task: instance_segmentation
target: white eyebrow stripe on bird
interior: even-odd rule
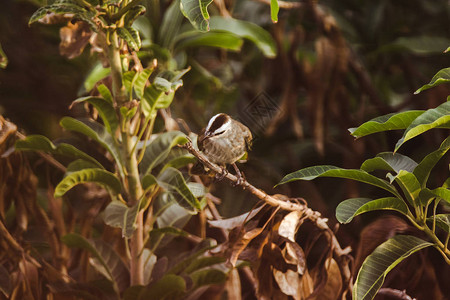
[[[216,129],[215,128],[215,132],[219,132],[224,131],[230,127],[231,125],[231,118],[228,118],[226,122]],[[221,113],[219,113],[212,117],[208,123],[207,127],[206,127],[205,131],[210,131],[211,128],[217,118],[217,117],[221,115]]]

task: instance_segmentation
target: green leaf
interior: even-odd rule
[[[73,173],[73,172],[80,171],[86,169],[97,168],[99,167],[95,164],[89,161],[82,159],[78,159],[72,162],[68,165],[66,170],[66,174]]]
[[[136,19],[140,16],[145,14],[146,10],[145,6],[141,5],[137,5],[133,7],[125,14],[124,19],[125,28],[126,27],[130,27]]]
[[[180,0],[174,0],[171,4],[167,9],[164,14],[161,24],[158,36],[158,44],[165,48],[170,49],[172,48],[172,45],[180,30],[183,20],[185,19],[180,9]]]
[[[278,22],[278,18],[279,8],[278,0],[271,0],[270,4],[271,14],[271,18],[274,23],[276,23]]]
[[[450,148],[450,136],[443,141],[438,150],[432,152],[425,157],[418,165],[414,170],[414,174],[417,178],[422,187],[425,187],[431,171],[440,159],[447,153]]]
[[[337,206],[336,211],[336,217],[339,222],[345,224],[349,223],[354,217],[363,213],[378,210],[394,210],[399,212],[407,216],[409,210],[408,207],[404,201],[398,198],[392,197],[386,197],[373,200],[366,198],[354,198],[348,199],[342,202]]]
[[[73,172],[68,175],[56,186],[54,196],[55,198],[61,197],[69,190],[73,188],[76,185],[87,182],[93,182],[109,188],[111,192],[115,194],[119,194],[122,188],[120,180],[112,173],[102,169],[94,168],[89,169],[85,169],[80,171]]]
[[[0,68],[5,69],[7,67],[8,63],[8,59],[6,55],[1,46],[0,44]]]
[[[144,90],[146,86],[148,79],[152,73],[153,71],[153,69],[151,69],[147,68],[142,71],[137,73],[136,75],[136,79],[134,81],[134,85],[133,83],[134,90],[139,100],[140,99],[142,98],[144,94]]]
[[[449,204],[450,204],[450,191],[448,188],[442,187],[440,187],[433,190],[425,189],[435,197],[436,197],[445,201]]]
[[[450,102],[445,102],[433,109],[429,109],[415,119],[408,127],[405,131],[402,138],[398,141],[395,147],[396,152],[402,144],[416,136],[421,134],[433,128],[450,128]]]
[[[194,287],[206,286],[207,285],[218,284],[216,285],[223,284],[226,280],[226,274],[223,272],[219,270],[215,269],[208,269],[204,270],[200,270],[193,273],[189,276],[193,279]]]
[[[63,243],[72,248],[81,248],[87,250],[95,259],[97,263],[93,265],[108,279],[113,282],[118,291],[116,292],[122,291],[129,285],[129,272],[128,268],[119,255],[115,252],[111,246],[100,240],[89,240],[78,234],[74,233],[64,235],[61,239]]]
[[[439,214],[435,216],[436,225],[448,233],[450,233],[450,214]],[[433,217],[430,217],[426,220],[432,223],[433,221]]]
[[[88,102],[96,108],[99,113],[108,132],[109,132],[113,138],[116,132],[119,125],[119,121],[117,117],[116,112],[111,102],[103,98],[92,96],[85,97],[79,98],[72,102],[72,105],[77,103]]]
[[[189,189],[181,172],[176,169],[169,167],[162,172],[157,178],[158,184],[166,190],[179,196],[175,198],[179,204],[185,208],[194,212],[197,210],[201,210],[202,208],[199,201],[195,197]]]
[[[187,274],[189,274],[198,270],[218,264],[220,264],[226,262],[226,260],[224,257],[214,256],[204,256],[206,257],[201,257],[197,259],[192,261],[191,264],[183,271]]]
[[[177,299],[185,293],[186,289],[186,283],[184,279],[180,276],[173,274],[165,274],[161,279],[147,287],[140,294],[138,300],[159,299]]]
[[[207,8],[212,2],[212,0],[181,0],[180,4],[180,8],[183,14],[191,23],[195,28],[201,31],[210,31],[209,20],[209,14]]]
[[[26,150],[41,151],[52,154],[65,156],[77,159],[82,159],[90,162],[94,164],[100,168],[104,167],[95,159],[84,152],[69,144],[63,143],[56,145],[53,144],[49,139],[44,136],[38,135],[29,135],[23,140],[18,140],[15,145],[16,149],[21,150]]]
[[[362,170],[352,169],[343,169],[338,167],[327,165],[320,166],[316,166],[305,168],[289,174],[284,177],[276,186],[297,180],[312,180],[318,177],[334,177],[350,179],[369,184],[376,186],[385,190],[399,197],[397,192],[394,187],[387,182],[372,175]]]
[[[376,248],[373,253],[366,258],[359,271],[353,290],[353,299],[358,300],[369,300],[374,298],[379,289],[382,285],[387,274],[389,272],[399,263],[412,254],[426,247],[434,245],[433,244],[413,236],[405,235],[398,235],[388,240]]]
[[[405,170],[409,172],[413,172],[413,171],[418,165],[415,161],[408,157],[398,153],[388,152],[383,152],[378,154],[375,158],[369,159],[363,162],[361,166],[361,170],[363,170],[367,172],[371,172],[375,170],[382,170],[391,171],[397,173],[401,170]]]
[[[133,85],[133,81],[136,76],[136,72],[133,70],[131,70],[123,73],[122,80],[124,86],[126,90],[128,95],[132,98]]]
[[[141,40],[138,31],[132,27],[119,27],[117,30],[119,37],[126,41],[128,45],[132,50],[137,51],[141,48]]]
[[[149,242],[152,247],[155,248],[157,247],[164,236],[168,234],[174,236],[180,236],[185,237],[189,235],[187,232],[181,229],[175,227],[169,226],[168,227],[156,228],[150,231],[150,238]]]
[[[450,82],[450,67],[442,69],[435,74],[432,79],[429,83],[423,86],[414,92],[414,94],[417,94],[423,91],[441,84]]]
[[[152,117],[156,114],[156,110],[169,107],[173,99],[175,90],[180,86],[176,86],[175,89],[171,89],[172,85],[167,89],[170,91],[164,92],[164,91],[167,87],[167,84],[165,88],[164,86],[165,81],[162,80],[155,78],[156,84],[153,84],[145,89],[141,103],[141,108],[143,112],[146,117]]]
[[[111,154],[115,161],[118,166],[119,173],[123,179],[124,177],[124,169],[121,156],[120,151],[117,144],[115,140],[110,133],[106,130],[104,126],[94,121],[87,119],[82,119],[78,120],[70,117],[64,117],[60,122],[60,124],[63,128],[81,133],[92,139],[97,142],[105,148]]]
[[[161,134],[146,147],[144,155],[142,161],[140,165],[141,172],[144,174],[149,174],[153,168],[163,162],[168,156],[172,148],[177,145],[181,145],[186,143],[189,141],[186,135],[179,131],[169,131]]]
[[[398,183],[402,190],[403,190],[404,194],[411,205],[415,206],[419,204],[418,200],[419,198],[419,194],[421,190],[421,186],[419,182],[413,173],[408,172],[404,170],[400,170],[398,174],[394,177],[392,177],[392,180],[394,180]]]
[[[88,74],[84,82],[84,87],[85,91],[89,91],[93,89],[96,83],[108,76],[109,76],[111,72],[111,68],[104,68],[100,62],[96,64]]]
[[[112,105],[113,105],[113,97],[108,87],[105,86],[107,85],[101,84],[97,86],[97,90],[98,90],[100,94],[103,98],[105,100]]]
[[[212,249],[217,246],[215,245],[217,244],[215,240],[209,239],[205,239],[193,249],[187,256],[185,255],[181,256],[183,259],[175,263],[175,265],[166,272],[169,274],[177,274],[182,273],[197,260],[200,256],[204,255],[207,251]]]
[[[118,228],[122,228],[122,237],[131,238],[136,228],[136,220],[140,207],[140,203],[137,203],[131,207],[128,206],[120,201],[114,200],[109,203],[109,205],[105,208],[104,215],[104,220],[107,225]]]
[[[150,187],[155,184],[157,184],[157,179],[151,174],[146,174],[142,179],[141,181],[142,187],[145,191],[146,190]]]
[[[37,10],[31,17],[29,21],[29,25],[39,20],[45,16],[50,13],[59,14],[73,14],[75,18],[80,19],[84,21],[90,25],[93,30],[97,30],[97,25],[93,20],[95,17],[95,13],[87,10],[83,7],[73,2],[63,1],[65,2],[55,2],[54,4],[42,7]]]
[[[178,204],[171,193],[167,192],[163,192],[157,199],[155,207],[156,215],[157,215],[156,222],[159,228],[170,227],[182,228],[185,226],[192,216],[192,213],[184,208]]]
[[[191,47],[201,47],[199,46],[216,47],[221,48],[233,51],[240,51],[242,46],[243,42],[242,38],[234,34],[225,32],[213,32],[201,33],[194,31],[190,31],[178,36],[174,48],[178,51]]]
[[[390,130],[394,130],[405,129],[419,116],[425,112],[421,110],[413,110],[397,113],[393,113],[377,117],[371,120],[364,123],[358,127],[349,129],[350,132],[354,137],[359,138],[371,134]]]
[[[259,26],[255,24],[248,22],[227,17],[215,16],[211,18],[210,24],[211,30],[223,31],[231,33],[243,38],[247,39],[254,43],[262,52],[266,57],[273,58],[276,56],[276,46],[271,34]]]
[[[450,44],[450,40],[446,38],[434,36],[415,36],[411,37],[401,37],[396,40],[392,45],[411,51],[411,52],[419,55],[442,54],[442,49],[444,49]]]

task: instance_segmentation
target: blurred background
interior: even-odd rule
[[[404,110],[433,108],[443,102],[449,94],[448,86],[441,85],[418,95],[412,93],[428,82],[437,71],[450,65],[450,55],[442,52],[450,46],[450,6],[447,0],[424,1],[420,0],[360,0],[281,2],[278,24],[271,22],[269,0],[218,0],[209,7],[210,15],[231,15],[235,18],[258,24],[270,33],[278,50],[275,58],[267,58],[254,43],[246,41],[239,53],[206,47],[176,48],[170,39],[193,26],[179,13],[173,18],[173,30],[167,34],[159,31],[172,1],[146,0],[147,14],[137,22],[143,38],[143,46],[152,51],[160,64],[175,65],[180,69],[190,66],[191,70],[183,77],[184,85],[177,93],[169,112],[174,119],[184,120],[183,129],[198,133],[212,115],[224,111],[249,126],[256,138],[248,162],[240,167],[250,182],[270,193],[280,193],[295,197],[303,197],[311,207],[330,219],[330,227],[335,224],[334,211],[339,202],[349,197],[374,196],[375,192],[357,183],[333,179],[319,179],[313,182],[296,182],[272,189],[285,174],[308,166],[326,164],[349,168],[358,168],[364,160],[384,151],[392,151],[402,132],[374,135],[358,140],[350,136],[348,129],[381,115]],[[43,134],[53,139],[65,136],[58,124],[61,116],[78,114],[69,109],[70,102],[86,92],[86,81],[98,61],[88,45],[84,52],[72,59],[60,54],[60,25],[28,24],[28,20],[38,6],[47,3],[41,0],[2,0],[0,12],[0,43],[9,60],[7,68],[0,71],[0,114],[12,121],[26,134]],[[219,208],[223,216],[233,216],[248,210],[256,203],[256,199],[223,183],[214,184],[213,193],[223,200]],[[406,143],[399,152],[418,160],[437,147],[449,132],[436,130]],[[377,213],[370,214],[338,229],[343,244],[357,248],[362,227],[379,217]],[[448,175],[448,156],[432,174],[431,185],[441,183]]]

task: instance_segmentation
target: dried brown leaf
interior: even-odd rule
[[[231,218],[219,220],[208,220],[208,222],[211,226],[221,228],[226,230],[230,230],[239,226],[241,226],[247,221],[251,220],[263,207],[264,206],[262,206],[255,209],[254,209],[247,213]]]
[[[70,22],[67,23],[67,26],[60,28],[60,37],[61,41],[59,46],[60,54],[70,59],[73,59],[81,54],[88,43],[92,33],[88,24],[84,22],[79,21],[74,23]]]

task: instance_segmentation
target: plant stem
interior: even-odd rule
[[[130,206],[137,204],[139,200],[143,196],[143,192],[139,177],[138,163],[132,145],[132,137],[130,132],[131,120],[128,118],[122,121],[122,145],[121,143],[122,156],[126,170],[123,185],[124,186],[128,197],[127,201]],[[144,244],[143,241],[143,210],[137,216],[136,224],[137,228],[132,237],[130,243],[130,285],[144,285],[144,269],[143,260],[141,255]],[[111,33],[111,45],[109,49],[109,59],[113,84],[113,94],[119,118],[122,118],[119,110],[126,100],[126,96],[122,81],[122,64],[120,56],[120,51],[117,33],[115,30]]]

